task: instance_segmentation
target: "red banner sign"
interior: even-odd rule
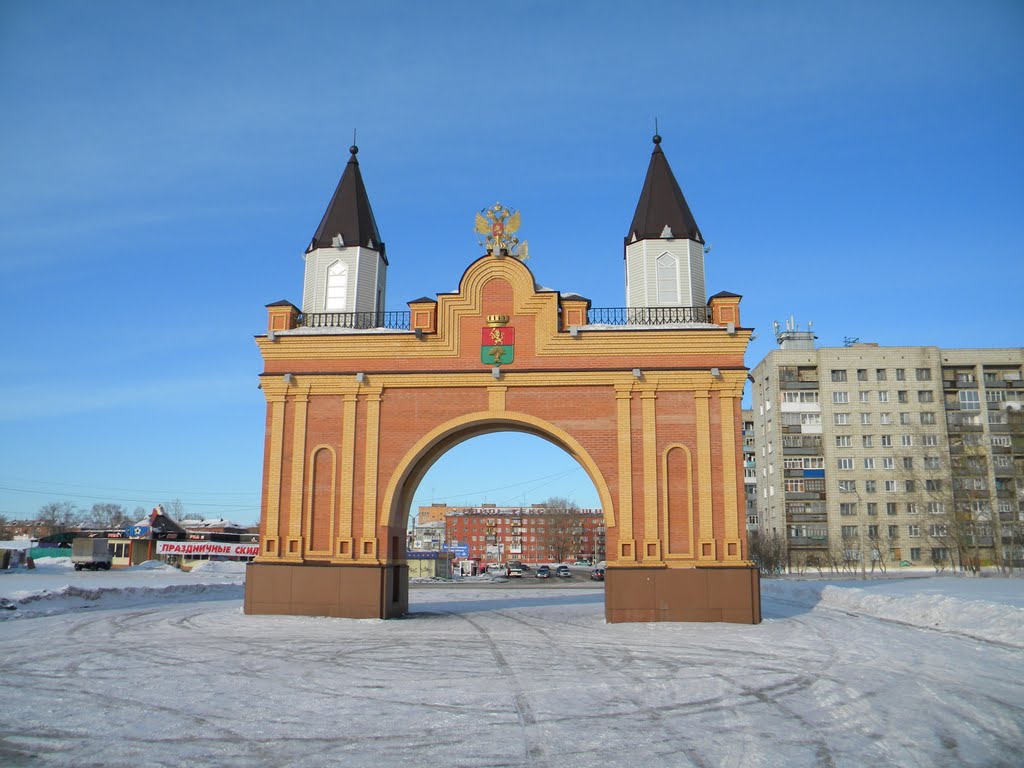
[[[157,542],[157,554],[202,556],[219,555],[236,557],[255,556],[259,555],[259,544],[203,541],[199,542],[195,541],[178,542],[161,540]]]

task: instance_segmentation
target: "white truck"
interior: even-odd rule
[[[112,555],[106,538],[75,538],[72,544],[72,562],[76,571],[84,569],[93,570],[109,570],[112,563]]]

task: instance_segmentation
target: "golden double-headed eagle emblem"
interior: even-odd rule
[[[483,209],[475,216],[475,230],[478,235],[478,242],[490,253],[495,256],[511,255],[523,261],[528,259],[528,244],[526,240],[520,240],[516,235],[521,223],[520,211],[503,206],[500,202]]]

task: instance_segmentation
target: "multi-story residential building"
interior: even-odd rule
[[[754,433],[755,423],[753,409],[743,409],[741,415],[743,426],[742,431],[743,445],[744,479],[745,497],[746,527],[748,531],[755,531],[760,529],[760,519],[757,508],[758,503],[756,457]]]
[[[952,566],[1020,561],[1024,499],[1024,421],[1022,417],[1024,349],[945,349],[934,347],[887,347],[858,343],[838,348],[814,348],[812,333],[790,325],[783,331],[775,330],[781,348],[768,354],[752,371],[758,506],[763,531],[786,536],[790,565],[823,563],[862,567],[903,562]]]
[[[599,509],[551,509],[539,504],[529,507],[503,507],[485,505],[478,507],[448,507],[445,534],[450,546],[466,545],[470,557],[492,562],[518,560],[528,563],[542,563],[585,560],[595,563],[605,559],[605,526],[603,512]]]

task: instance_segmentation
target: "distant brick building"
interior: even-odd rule
[[[516,559],[529,564],[584,560],[597,562],[605,559],[605,529],[603,512],[599,509],[549,509],[539,505],[531,507],[502,507],[485,505],[478,507],[451,507],[445,520],[445,538],[449,546],[466,545],[470,556],[488,562],[504,562]]]

